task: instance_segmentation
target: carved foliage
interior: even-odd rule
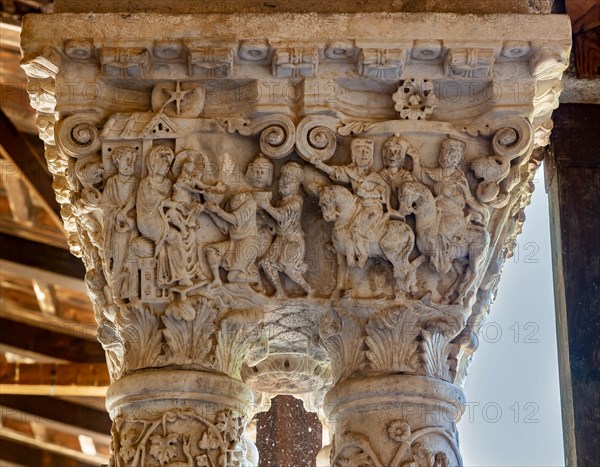
[[[340,435],[336,434],[335,443],[335,450],[332,454],[332,467],[352,467],[356,466],[369,467],[450,467],[451,461],[453,466],[459,461],[458,452],[454,434],[442,427],[425,427],[413,431],[408,423],[401,418],[388,423],[385,440],[379,439],[371,441],[367,435],[358,432],[348,431]],[[394,445],[392,459],[384,459],[376,446],[390,443]],[[431,442],[435,438],[444,440],[445,447],[441,448],[439,442]]]
[[[190,299],[183,301],[178,300],[169,304],[162,319],[164,326],[163,332],[167,349],[167,354],[164,359],[164,363],[176,365],[199,365],[205,369],[209,369],[213,367],[211,356],[214,350],[214,339],[215,323],[218,312],[213,303],[202,297],[197,299]]]
[[[135,418],[118,415],[113,426],[113,450],[115,467],[148,467],[166,465],[173,467],[211,467],[217,465],[256,465],[257,459],[251,458],[255,450],[244,436],[246,421],[242,415],[234,410],[224,409],[210,415],[202,414],[191,408],[168,410],[161,415],[138,413]]]
[[[415,372],[417,364],[415,351],[416,347],[414,343],[419,331],[414,320],[415,316],[407,307],[396,306],[382,311],[370,318],[366,326],[367,336],[365,340],[368,349],[366,353],[369,361],[369,369],[378,372]]]
[[[331,312],[323,317],[320,324],[320,334],[324,345],[329,354],[332,363],[333,381],[335,383],[350,376],[355,372],[363,368],[364,362],[364,351],[362,348],[362,326],[358,319],[350,313],[341,310],[337,311],[332,309]]]

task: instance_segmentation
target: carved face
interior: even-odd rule
[[[254,188],[262,189],[271,187],[272,181],[272,175],[273,171],[271,162],[263,157],[256,158],[248,166],[246,174],[246,178],[249,184]]]
[[[384,164],[388,167],[392,168],[399,167],[403,166],[406,153],[406,149],[400,146],[391,146],[384,149]]]
[[[284,166],[282,167],[281,174],[279,182],[279,192],[284,196],[290,196],[295,194],[298,192],[300,184],[300,179],[298,174],[296,170],[292,168]]]
[[[135,169],[135,164],[136,154],[132,148],[123,147],[116,149],[113,156],[113,160],[117,168],[118,174],[128,176],[133,174]]]
[[[366,145],[359,145],[352,148],[352,160],[358,167],[363,168],[370,168],[373,163],[373,148]]]
[[[463,158],[465,146],[463,142],[458,140],[446,139],[442,144],[439,160],[440,167],[445,168],[450,168],[457,167],[461,162]]]
[[[164,146],[157,148],[150,160],[150,171],[155,175],[163,177],[167,175],[170,169],[174,156],[172,150]]]
[[[190,174],[193,173],[195,166],[194,161],[191,159],[187,159],[182,166],[182,170],[186,173]]]

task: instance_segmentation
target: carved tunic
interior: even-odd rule
[[[459,168],[444,173],[444,168],[423,168],[421,178],[428,182],[427,177],[434,183],[429,183],[435,196],[436,208],[439,213],[438,233],[442,248],[436,249],[436,257],[434,261],[437,271],[446,272],[451,268],[452,249],[457,247],[464,237],[471,216],[465,215],[465,207],[469,206],[480,218],[486,219],[486,214],[484,209],[480,207],[471,194],[466,177]]]
[[[400,168],[395,172],[390,168],[383,168],[379,173],[382,177],[387,183],[389,187],[388,193],[389,197],[388,202],[388,208],[391,207],[391,198],[395,196],[397,200],[398,191],[404,183],[410,182],[415,180],[415,179],[412,173],[406,169]]]
[[[276,208],[279,215],[276,230],[277,235],[273,243],[265,256],[265,260],[278,269],[282,271],[285,267],[298,269],[304,271],[307,266],[303,263],[305,251],[304,233],[301,226],[301,215],[303,200],[302,195],[298,194],[281,200]]]
[[[171,196],[172,181],[165,177],[160,181],[156,181],[151,175],[141,181],[137,196],[137,214],[139,231],[145,236],[155,242],[157,263],[157,282],[159,286],[169,285],[186,277],[187,273],[182,254],[180,233],[170,225],[165,212],[165,205]]]
[[[254,263],[258,255],[258,231],[256,219],[257,207],[256,201],[250,197],[237,209],[231,212],[234,222],[229,225],[229,240],[210,245],[208,247],[217,252],[221,258],[221,264],[227,271],[239,271],[252,276],[257,275],[257,270]]]
[[[389,188],[382,177],[374,171],[369,170],[364,173],[360,172],[356,165],[352,164],[347,166],[339,166],[333,167],[334,171],[331,177],[338,181],[351,184],[353,192],[359,201],[359,208],[351,222],[350,232],[355,244],[355,252],[358,259],[358,262],[361,266],[367,259],[367,243],[373,230],[382,221],[384,214],[383,206],[387,203],[390,197],[389,192]]]
[[[136,177],[132,176],[125,181],[119,178],[119,175],[114,175],[108,179],[102,195],[101,208],[103,213],[104,227],[105,260],[115,288],[115,294],[120,296],[128,286],[123,283],[123,270],[127,255],[127,249],[131,241],[136,235],[134,213],[133,207],[129,213],[121,213],[130,200],[135,197],[138,186],[138,181]]]

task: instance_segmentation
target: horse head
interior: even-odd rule
[[[350,209],[354,209],[354,197],[348,189],[338,185],[329,185],[321,188],[319,196],[319,203],[324,219],[328,222],[333,222],[344,216]]]
[[[404,183],[399,191],[398,197],[399,203],[399,211],[402,215],[406,216],[414,213],[426,204],[433,203],[433,196],[428,188],[421,183],[412,181],[410,182]]]

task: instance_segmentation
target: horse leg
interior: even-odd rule
[[[460,296],[460,290],[464,281],[461,277],[462,273],[461,269],[455,260],[454,262],[453,260],[452,267],[457,274],[456,278],[444,294],[442,298],[442,304],[450,304],[450,296],[457,290]],[[469,274],[470,264],[468,265],[465,273],[465,279]]]
[[[408,292],[414,293],[416,290],[416,268],[412,265],[408,259],[414,245],[414,238],[399,229],[388,228],[386,232],[380,241],[380,248],[386,258],[392,263],[393,269],[393,275],[395,280],[394,291],[397,298]],[[392,230],[398,230],[398,232],[389,232]]]
[[[458,295],[456,302],[464,301],[465,298],[471,289],[479,273],[488,248],[489,240],[487,234],[485,233],[482,235],[476,235],[474,239],[469,242],[468,247],[469,248],[468,257],[469,264],[464,278],[458,288]]]
[[[344,256],[338,252],[337,255],[337,281],[335,290],[332,293],[330,298],[340,298],[345,287],[347,276],[347,267],[346,260]]]
[[[302,287],[309,297],[314,295],[314,292],[312,288],[303,277],[302,272],[295,267],[291,266],[285,267],[285,273],[295,282]]]

